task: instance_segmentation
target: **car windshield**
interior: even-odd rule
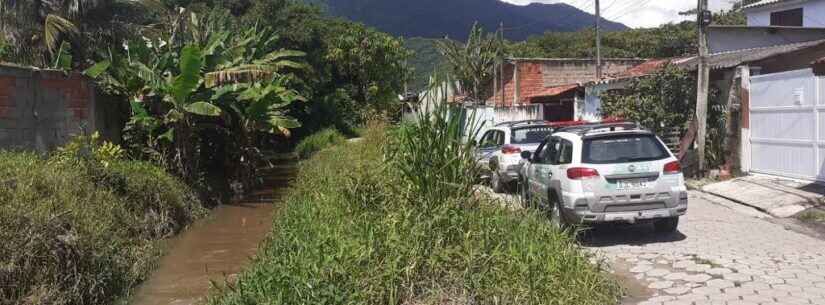
[[[652,135],[620,135],[613,136],[585,139],[583,144],[582,163],[600,164],[661,160],[670,156],[664,146]]]
[[[549,126],[535,126],[531,127],[527,127],[515,129],[512,130],[511,141],[512,144],[525,144],[540,143],[548,136],[552,133],[554,129]]]

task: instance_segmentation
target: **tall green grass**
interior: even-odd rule
[[[214,305],[265,304],[603,304],[615,304],[621,290],[607,275],[589,262],[589,257],[565,234],[554,228],[543,216],[531,211],[513,212],[505,209],[473,191],[471,147],[461,142],[455,117],[443,116],[452,110],[440,108],[434,115],[397,129],[374,126],[367,131],[363,142],[343,144],[320,152],[302,166],[296,183],[290,191],[280,215],[276,217],[271,235],[261,248],[255,261],[238,279],[219,290],[208,302]]]
[[[298,156],[303,159],[307,159],[315,153],[321,150],[334,145],[340,144],[346,141],[346,137],[335,128],[329,128],[320,131],[305,138],[296,145],[295,151]]]
[[[160,252],[157,240],[175,233],[194,219],[206,213],[198,200],[187,187],[157,167],[145,163],[129,161],[114,161],[104,166],[87,162],[57,162],[29,153],[0,152],[0,268],[0,304],[108,304],[123,296],[146,276]]]

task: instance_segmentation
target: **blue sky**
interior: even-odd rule
[[[604,18],[614,21],[620,22],[628,26],[636,28],[643,27],[655,27],[668,22],[678,22],[692,17],[679,16],[678,12],[688,10],[697,6],[697,0],[601,0],[602,14]],[[501,0],[512,4],[525,5],[533,2],[548,3],[554,3],[563,2],[581,9],[590,13],[594,13],[594,0]],[[730,0],[709,0],[710,8],[715,11],[725,9],[729,9],[731,6]]]

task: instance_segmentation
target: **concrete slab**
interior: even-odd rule
[[[709,184],[702,187],[702,191],[709,193],[743,204],[750,206],[777,217],[790,217],[808,208],[825,202],[825,185],[767,176],[752,175],[721,182]]]

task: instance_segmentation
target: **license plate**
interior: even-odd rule
[[[669,217],[668,211],[638,211],[640,212],[635,212],[619,213],[609,214],[605,216],[605,221],[621,221],[633,223],[637,220],[655,219]]]
[[[617,181],[617,190],[630,190],[646,188],[648,185],[648,181],[645,179],[623,179]]]

